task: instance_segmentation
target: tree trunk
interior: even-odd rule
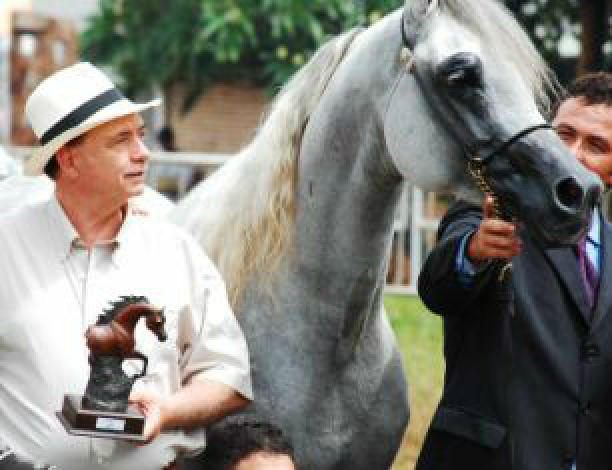
[[[608,28],[608,0],[587,0],[580,2],[580,8],[582,27],[582,50],[577,69],[578,76],[590,71],[597,71],[603,69],[604,61],[603,46],[606,39],[606,35]]]

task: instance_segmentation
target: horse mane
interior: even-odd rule
[[[485,1],[481,0],[438,0],[439,8],[447,12],[481,37],[482,43],[492,50],[497,57],[504,57],[515,66],[533,95],[541,110],[547,115],[550,111],[552,101],[560,95],[561,87],[554,74],[544,61],[525,32],[515,20],[513,14],[498,0]]]
[[[317,105],[337,67],[341,63],[354,39],[361,30],[357,28],[333,38],[320,48],[283,88],[274,101],[270,111],[252,142],[182,200],[170,217],[195,235],[202,247],[218,268],[226,284],[231,305],[236,308],[246,282],[256,272],[261,275],[262,286],[271,288],[271,281],[291,243],[291,234],[294,224],[298,157],[303,134],[309,118]]]
[[[130,305],[141,303],[149,303],[147,297],[143,296],[121,296],[118,300],[110,302],[109,308],[105,309],[101,315],[99,315],[96,325],[109,324],[116,316],[121,310]]]

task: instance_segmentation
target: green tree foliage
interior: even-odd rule
[[[505,0],[505,4],[515,15],[517,19],[529,35],[547,63],[552,67],[563,83],[575,77],[576,57],[565,57],[559,49],[560,41],[564,35],[578,41],[580,36],[580,23],[579,0],[557,0],[553,1],[541,0]]]
[[[579,0],[556,0],[552,1],[532,0],[506,0],[505,4],[515,15],[517,19],[529,34],[541,53],[548,62],[556,62],[561,58],[558,48],[559,41],[563,34],[571,34],[575,36],[579,35]]]
[[[562,82],[566,82],[574,78],[575,74],[593,70],[600,70],[609,67],[611,57],[606,52],[612,45],[609,41],[610,14],[612,13],[612,2],[608,0],[503,0],[507,7],[513,12],[529,34],[543,56],[560,77]],[[577,55],[572,55],[568,49],[568,45],[578,45]]]
[[[83,58],[110,66],[124,79],[124,88],[128,94],[157,85],[164,88],[175,83],[182,83],[188,87],[187,108],[210,83],[247,80],[275,91],[300,67],[321,44],[331,36],[357,25],[372,23],[393,9],[403,4],[402,0],[148,0],[101,0],[99,12],[91,18],[81,40]]]
[[[275,92],[311,55],[329,37],[358,25],[368,25],[403,4],[403,0],[121,0],[100,0],[100,11],[91,18],[81,40],[83,57],[98,63],[111,66],[124,81],[124,88],[128,94],[157,85],[164,89],[176,82],[187,86],[187,108],[210,83],[247,80]],[[584,41],[583,35],[593,35],[597,27],[581,28],[588,10],[580,0],[502,0],[526,30],[547,62],[553,67],[564,83],[575,75],[578,58],[563,56],[560,40]],[[603,68],[602,64],[596,63],[585,68]],[[609,0],[588,0],[602,5]]]

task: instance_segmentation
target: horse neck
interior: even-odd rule
[[[400,176],[386,163],[385,151],[381,143],[382,136],[375,124],[364,125],[348,105],[343,116],[332,114],[307,132],[300,157],[296,222],[287,280],[282,280],[291,299],[294,295],[301,296],[310,314],[291,317],[293,321],[311,324],[321,320],[339,335],[317,340],[318,344],[305,347],[329,348],[338,364],[348,364],[354,357],[356,349],[366,330],[371,330],[380,312],[393,231],[393,220],[402,187]]]
[[[323,335],[311,334],[296,338],[307,349],[325,350],[336,355],[338,362],[345,363],[352,355],[364,329],[370,329],[369,318],[376,318],[380,309],[391,240],[394,214],[401,192],[401,178],[392,164],[384,143],[382,123],[384,112],[395,74],[390,70],[394,53],[384,44],[389,40],[400,42],[396,15],[395,23],[385,25],[389,32],[369,29],[356,39],[349,54],[334,73],[322,97],[309,119],[302,140],[298,162],[295,214],[295,224],[282,269],[277,274],[274,289],[263,293],[256,281],[251,284],[244,298],[245,307],[277,311],[280,315],[270,315],[266,321],[283,323],[288,316],[292,323],[309,327],[324,324],[327,332]],[[244,314],[239,318],[247,331],[256,332],[263,329],[260,316]],[[303,329],[279,326],[277,330],[290,337]],[[273,292],[273,300],[267,300],[267,292]]]
[[[374,136],[370,136],[363,142],[350,143],[351,138],[334,148],[308,148],[309,152],[303,155],[298,186],[298,198],[295,234],[295,249],[304,255],[303,262],[316,263],[333,271],[362,271],[366,266],[373,276],[382,276],[390,246],[394,216],[401,191],[401,178],[387,169],[381,161],[381,150]]]
[[[295,247],[304,256],[300,262],[316,263],[329,270],[360,276],[366,271],[377,282],[383,282],[392,235],[392,228],[395,211],[401,193],[402,179],[392,163],[385,146],[383,130],[383,110],[397,75],[393,50],[384,44],[393,38],[399,42],[396,23],[388,20],[390,24],[383,30],[367,32],[357,39],[354,51],[339,68],[331,81],[321,102],[311,117],[303,138],[299,161],[298,198],[296,218]],[[371,64],[364,68],[363,62]]]

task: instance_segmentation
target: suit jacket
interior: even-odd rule
[[[500,263],[492,263],[475,277],[469,287],[460,284],[455,265],[459,244],[464,235],[477,229],[482,217],[481,209],[462,203],[455,203],[442,221],[438,234],[439,242],[427,260],[419,278],[419,294],[429,309],[444,318],[444,349],[446,368],[443,394],[428,431],[417,465],[417,470],[444,469],[557,470],[570,468],[575,461],[579,470],[611,470],[612,465],[612,227],[604,220],[601,225],[601,263],[599,288],[593,312],[587,306],[576,254],[571,248],[541,249],[523,235],[523,250],[513,261],[512,275],[500,282],[498,278]]]

